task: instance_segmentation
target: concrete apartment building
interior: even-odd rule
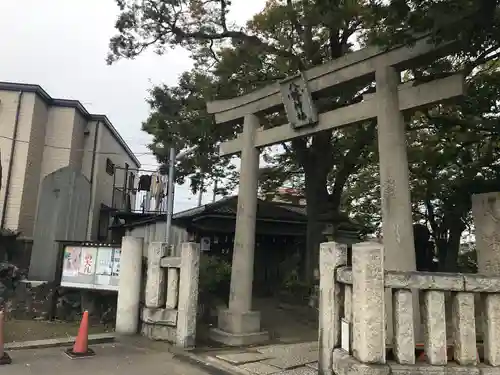
[[[1,227],[20,231],[23,238],[33,239],[40,196],[40,187],[45,177],[62,168],[70,166],[80,172],[90,183],[90,209],[80,215],[86,215],[87,230],[87,240],[98,240],[102,207],[116,207],[116,195],[113,191],[114,181],[121,181],[121,185],[131,177],[133,182],[133,170],[140,169],[140,163],[105,115],[91,115],[78,100],[53,99],[39,85],[0,82],[0,145],[2,173],[2,182],[0,192],[0,201]]]

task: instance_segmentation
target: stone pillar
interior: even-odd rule
[[[426,290],[424,293],[424,325],[425,331],[424,340],[425,338],[424,347],[429,364],[438,366],[447,364],[447,344],[446,325],[445,302],[444,291]]]
[[[475,309],[475,304],[474,293],[457,293],[453,295],[453,312],[452,316],[454,340],[454,359],[458,364],[463,366],[476,365],[478,361],[477,355]]]
[[[404,120],[399,108],[398,86],[400,82],[400,74],[394,67],[381,67],[376,72],[376,92],[378,104],[378,115],[377,119],[379,160],[383,225],[383,240],[385,256],[385,270],[416,271],[416,265],[409,181],[409,173]],[[418,293],[414,292],[414,318],[416,330],[415,334],[417,341],[421,336],[419,302]],[[389,314],[387,320],[388,338],[389,342],[393,336],[392,316]],[[386,292],[386,311],[392,311],[392,293]]]
[[[197,317],[198,299],[199,270],[200,258],[200,245],[196,243],[191,243],[182,243],[181,250],[181,263],[179,281],[179,292],[178,315],[176,334],[176,345],[183,348],[191,348],[195,346]]]
[[[400,289],[393,292],[394,321],[394,356],[399,364],[415,364],[415,345],[413,311],[413,296],[411,290]]]
[[[245,116],[242,137],[243,144],[241,160],[238,203],[233,254],[231,282],[229,302],[229,308],[219,311],[218,322],[218,328],[211,330],[211,338],[227,345],[236,346],[252,344],[268,340],[268,332],[261,332],[260,325],[260,313],[256,311],[251,311],[252,297],[252,289],[254,269],[254,254],[257,200],[259,157],[259,151],[255,146],[255,135],[259,125],[258,118],[254,115],[250,114]]]
[[[488,193],[478,194],[472,196],[472,212],[474,220],[476,246],[478,269],[478,273],[489,276],[498,276],[500,273],[500,192],[492,192]],[[500,366],[500,294],[488,293],[482,296],[482,303],[478,306],[482,311],[482,327],[484,346],[484,359],[485,363],[493,366]]]
[[[320,288],[319,297],[319,366],[318,373],[321,375],[328,375],[332,374],[332,360],[333,350],[340,346],[340,331],[341,307],[342,303],[341,298],[341,286],[336,282],[335,275],[336,268],[347,265],[347,246],[333,242],[321,243],[319,257]]]
[[[483,339],[484,343],[484,362],[489,365],[494,366],[500,366],[500,294],[492,293],[488,293],[483,298],[483,309],[484,313],[483,320],[483,329],[484,335]]]
[[[166,246],[161,242],[150,242],[148,249],[148,262],[146,279],[145,300],[145,306],[149,308],[157,308],[165,306],[165,271],[161,266],[161,258],[165,256],[166,252]]]
[[[472,195],[472,213],[474,218],[476,245],[478,264],[478,273],[490,276],[498,276],[500,273],[500,192],[494,192],[490,193]]]
[[[377,121],[378,125],[378,141],[381,187],[382,210],[383,220],[383,239],[385,255],[385,267],[389,270],[412,271],[416,269],[411,205],[409,183],[409,173],[404,119],[399,109],[398,87],[400,80],[399,73],[392,67],[378,69],[376,73],[376,92],[379,108]]]
[[[120,265],[119,286],[117,305],[116,322],[116,326],[115,330],[117,334],[123,334],[132,335],[138,332],[141,284],[142,274],[141,275],[142,264],[143,239],[129,236],[124,236],[122,241]]]
[[[352,260],[353,294],[353,354],[355,358],[364,363],[384,364],[386,360],[386,341],[384,287],[384,248],[381,244],[373,242],[366,242],[353,245]]]

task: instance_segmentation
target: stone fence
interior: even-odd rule
[[[382,244],[369,242],[353,245],[352,266],[348,266],[347,247],[333,242],[321,244],[320,255],[320,374],[444,374],[500,374],[500,278],[473,274],[458,274],[384,271],[384,253]],[[416,322],[414,312],[420,300],[422,322]],[[416,343],[415,333],[423,329],[423,344]],[[447,311],[444,298],[449,295],[452,302],[452,311]],[[475,300],[479,300],[482,314],[478,316],[475,311]],[[478,343],[476,327],[481,334],[483,343]]]
[[[151,339],[168,341],[185,348],[194,347],[195,343],[199,272],[200,252],[199,243],[182,243],[179,256],[165,256],[167,250],[165,244],[158,242],[149,244],[148,253],[148,263],[146,279],[145,300],[145,305],[141,313],[141,320],[142,324],[141,331],[143,335]]]
[[[143,239],[129,236],[123,238],[120,282],[118,296],[116,331],[120,334],[136,334],[138,321],[142,335],[154,340],[161,340],[168,341],[182,348],[194,347],[195,342],[197,309],[200,254],[200,244],[188,242],[182,244],[171,254],[167,254],[168,249],[164,243],[154,242],[145,245],[148,250],[146,277],[144,296],[144,306],[139,308],[139,299],[142,282],[141,265]]]

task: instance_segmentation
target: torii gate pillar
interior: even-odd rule
[[[409,173],[404,118],[399,106],[398,87],[400,83],[400,73],[391,66],[378,68],[375,74],[378,106],[377,124],[382,214],[382,221],[384,252],[384,266],[387,270],[406,271],[416,271],[416,265],[409,179]],[[388,290],[386,294],[386,306],[387,340],[391,341],[393,334],[392,318],[390,314],[392,310],[392,291]],[[418,293],[414,293],[414,310],[413,314],[415,331],[415,338],[418,342],[421,338],[420,325],[420,317]]]
[[[219,311],[218,320],[218,327],[211,330],[210,335],[213,340],[232,346],[249,345],[268,341],[268,333],[260,328],[260,311],[252,311],[252,289],[254,269],[254,256],[257,203],[259,160],[259,151],[255,146],[255,135],[259,125],[258,117],[253,114],[247,114],[244,118],[242,138],[242,149],[239,186],[239,193],[232,262],[231,283],[228,309]]]

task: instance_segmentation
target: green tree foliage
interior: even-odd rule
[[[218,158],[217,141],[235,134],[232,128],[217,126],[210,115],[206,111],[206,99],[213,96],[214,87],[213,78],[196,70],[183,74],[179,79],[177,86],[170,87],[166,85],[152,87],[148,101],[151,109],[149,117],[143,124],[143,130],[147,132],[153,136],[153,141],[149,146],[160,162],[164,163],[168,162],[169,147],[174,146],[178,150],[188,147],[198,146],[197,150],[192,157],[184,158],[178,162],[176,175],[179,183],[183,183],[186,176],[191,176],[191,187],[194,192],[204,189],[207,185],[223,178],[228,182],[225,186],[221,186],[220,194],[233,187],[236,182],[235,168],[228,158]]]
[[[230,1],[168,0],[149,0],[137,1],[117,0],[122,12],[116,24],[118,33],[110,42],[109,63],[121,57],[132,58],[141,53],[145,48],[152,47],[162,54],[168,47],[179,45],[190,48],[197,63],[196,69],[210,72],[216,84],[215,97],[224,98],[247,92],[294,73],[342,56],[352,49],[352,40],[355,35],[373,23],[373,9],[380,6],[375,2],[367,0],[346,1],[328,0],[305,1],[273,0],[242,29],[227,22],[227,15],[231,5]],[[317,251],[322,228],[319,218],[327,206],[330,210],[337,211],[340,205],[341,195],[349,175],[357,169],[366,147],[373,142],[375,123],[366,124],[341,131],[319,133],[309,138],[295,140],[283,146],[289,163],[297,166],[305,175],[305,189],[308,201],[308,276],[312,276],[312,269],[317,265]],[[332,109],[360,99],[359,93],[366,88],[354,86],[336,93],[319,105],[321,110]],[[264,127],[287,122],[281,112],[262,120]],[[164,128],[157,141],[169,140],[165,133],[177,132],[174,128]],[[327,191],[327,180],[332,173],[336,175],[334,188]],[[229,134],[220,134],[220,140],[229,138]],[[205,99],[213,99],[213,95],[207,95]],[[178,138],[184,138],[184,132]]]
[[[431,33],[436,41],[457,41],[462,56],[483,63],[487,60],[498,56],[498,49],[500,45],[500,0],[391,0],[388,7],[378,7],[379,17],[375,18],[376,22],[370,34],[372,41],[381,44],[387,43],[388,39],[392,43],[408,42],[415,33]]]
[[[171,142],[179,148],[195,144],[201,148],[181,166],[180,179],[188,175],[194,176],[193,192],[201,187],[201,178],[219,178],[224,175],[229,163],[216,157],[215,143],[234,137],[239,128],[215,125],[203,106],[206,100],[228,98],[248,92],[290,75],[339,57],[351,51],[355,40],[360,44],[373,43],[384,45],[408,41],[408,35],[415,32],[431,32],[438,41],[458,38],[463,53],[407,74],[419,80],[442,74],[458,67],[471,72],[496,57],[498,46],[498,0],[393,0],[389,2],[372,0],[269,0],[264,10],[252,18],[244,28],[228,22],[231,0],[116,0],[121,10],[116,26],[118,33],[110,41],[109,64],[120,58],[133,58],[149,47],[162,54],[172,47],[181,46],[190,50],[195,61],[194,70],[183,75],[176,87],[154,87],[151,93],[151,115],[144,125],[144,129],[155,137],[151,147],[161,162],[166,160],[165,149]],[[270,154],[266,149],[263,154],[271,166],[262,172],[262,189],[270,189],[302,172],[308,206],[308,278],[317,263],[317,252],[322,226],[320,218],[326,211],[338,212],[343,205],[365,215],[378,215],[378,187],[365,185],[376,177],[375,121],[340,130],[324,132],[283,144],[279,153]],[[435,224],[433,234],[448,241],[449,226],[444,217],[452,208],[444,208],[453,195],[462,189],[444,181],[451,176],[439,171],[450,170],[462,177],[459,164],[452,168],[445,161],[463,155],[453,146],[460,136],[467,137],[469,133],[456,124],[461,122],[473,126],[486,123],[484,119],[474,122],[463,114],[467,106],[459,107],[439,107],[414,117],[408,127],[423,126],[420,131],[415,130],[409,138],[410,158],[423,162],[412,166],[414,188],[422,190],[421,185],[429,179],[427,171],[433,171],[431,202],[443,210],[435,210]],[[332,93],[329,98],[317,102],[320,111],[330,110],[359,101],[365,91],[373,90],[372,86],[353,86]],[[284,113],[275,113],[261,119],[264,128],[286,122]],[[486,154],[482,152],[470,154],[478,163],[485,162]],[[437,192],[438,180],[447,188]],[[433,158],[428,166],[425,162],[429,152]],[[470,184],[474,177],[469,172],[466,179]],[[421,179],[417,173],[425,173],[425,179]],[[449,135],[444,129],[457,131]],[[442,195],[449,189],[448,199]],[[486,137],[475,142],[486,142]],[[447,156],[442,157],[440,147]],[[344,190],[349,186],[347,198]]]
[[[456,271],[461,238],[465,230],[472,231],[471,211],[471,194],[498,190],[500,183],[500,108],[498,99],[500,94],[500,71],[492,68],[491,64],[486,66],[469,80],[467,94],[463,100],[453,105],[441,105],[415,114],[407,123],[408,130],[407,137],[409,156],[413,211],[414,219],[429,226],[436,247],[440,271]],[[375,227],[380,226],[380,192],[379,177],[376,157],[362,168],[349,186],[346,196],[349,197],[349,212],[359,220]]]

